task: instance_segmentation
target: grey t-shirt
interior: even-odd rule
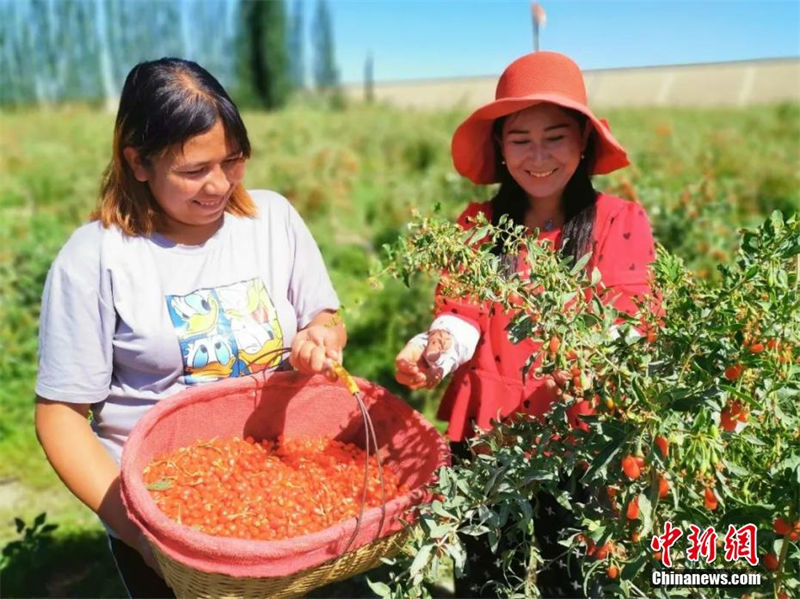
[[[195,384],[258,372],[281,361],[271,350],[290,346],[295,334],[324,309],[337,310],[340,306],[318,248],[302,219],[284,197],[272,191],[250,191],[259,211],[256,218],[238,217],[225,213],[223,226],[208,241],[198,246],[178,245],[157,234],[150,237],[130,237],[94,221],[79,228],[62,248],[49,271],[43,295],[39,337],[39,367],[35,393],[44,398],[64,402],[93,404],[93,428],[103,444],[119,463],[123,444],[137,421],[155,402]]]

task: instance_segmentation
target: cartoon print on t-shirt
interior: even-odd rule
[[[280,362],[280,356],[271,352],[283,346],[283,336],[274,305],[261,279],[256,278],[212,289],[200,289],[183,296],[172,295],[166,297],[168,310],[180,344],[184,367],[184,378],[186,385],[245,375],[257,372]]]
[[[254,279],[249,281],[231,285],[217,290],[222,302],[225,313],[228,318],[239,349],[239,355],[250,367],[252,371],[258,371],[279,362],[269,352],[282,346],[283,337],[274,306],[261,279]]]
[[[175,313],[182,321],[180,333],[188,337],[192,337],[215,331],[218,318],[219,306],[218,302],[210,290],[199,290],[183,296],[169,296],[168,302]],[[173,315],[172,319],[175,324],[177,319]]]

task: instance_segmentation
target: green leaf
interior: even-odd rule
[[[148,490],[156,491],[160,491],[169,489],[173,486],[171,480],[166,479],[162,479],[146,486]]]
[[[489,528],[485,526],[478,524],[471,524],[461,528],[460,532],[469,536],[477,537],[485,534],[489,532]]]
[[[465,564],[466,566],[467,555],[461,543],[456,543],[448,546],[448,553],[453,560],[454,570],[457,577],[463,574]]]
[[[491,474],[485,485],[484,490],[484,494],[488,496],[492,495],[499,480],[501,476],[505,475],[506,469],[504,468],[498,468]]]
[[[781,233],[784,227],[784,222],[782,212],[778,210],[774,210],[770,216],[770,223],[776,236]]]
[[[373,582],[367,578],[367,583],[369,587],[375,594],[384,599],[391,599],[392,595],[391,589],[386,583],[378,581]]]
[[[423,569],[427,566],[432,552],[434,548],[434,544],[425,544],[418,551],[410,567],[409,574],[413,577],[421,573]]]
[[[624,580],[633,580],[646,564],[648,562],[647,555],[642,555],[634,560],[627,563],[622,569],[621,578]]]
[[[721,527],[727,529],[728,524],[741,524],[765,522],[770,522],[775,510],[775,506],[763,504],[755,504],[732,509],[725,512],[721,520]]]
[[[456,478],[456,486],[464,495],[469,496],[471,495],[471,490],[467,481],[461,478]]]
[[[25,528],[25,524],[23,520],[18,517],[15,517],[14,519],[16,530],[17,533],[21,533],[24,528]]]
[[[14,555],[17,551],[22,550],[23,546],[23,542],[19,540],[16,540],[9,543],[3,548],[2,553],[3,556],[10,556]]]
[[[431,509],[433,513],[441,517],[446,518],[450,518],[451,514],[446,511],[442,503],[438,500],[434,500],[431,505]]]
[[[643,524],[640,533],[641,537],[645,537],[651,532],[653,524],[653,506],[649,497],[643,493],[639,495],[639,500],[638,502]],[[655,491],[657,494],[657,484],[655,487]]]
[[[490,548],[494,554],[496,553],[498,548],[500,537],[499,532],[495,529],[489,529],[488,533],[488,537]]]
[[[502,528],[507,524],[511,511],[509,506],[506,502],[501,507],[500,512],[498,518],[498,526]],[[509,492],[513,492],[511,489]]]
[[[752,435],[744,435],[743,433],[742,438],[747,444],[762,447],[766,447],[769,445],[756,437]]]
[[[633,378],[630,383],[634,395],[639,402],[646,405],[648,402],[640,381],[638,378]]]
[[[788,386],[786,386],[777,389],[776,393],[778,400],[782,402],[786,400],[796,399],[800,394],[800,389]],[[800,369],[791,368],[790,377],[800,375]]]
[[[794,470],[795,469],[800,468],[800,454],[795,453],[789,455],[782,461],[777,463],[773,466],[773,470],[779,472],[786,469]]]
[[[523,514],[523,518],[527,521],[533,520],[533,510],[529,500],[520,497],[517,501],[519,507]]]
[[[33,525],[33,529],[38,529],[45,521],[46,517],[46,514],[47,513],[43,512],[38,514],[35,518]]]
[[[746,477],[750,475],[750,471],[740,466],[732,460],[723,460],[723,463],[728,473],[738,477]]]
[[[591,480],[594,475],[602,469],[604,469],[620,449],[622,444],[620,440],[614,439],[605,445],[598,456],[594,460],[591,466],[581,478],[583,480]]]
[[[430,528],[429,534],[430,538],[434,539],[438,539],[446,535],[452,530],[452,526],[445,524],[438,524]]]
[[[686,395],[679,396],[671,401],[669,408],[678,412],[691,412],[697,410],[699,397],[694,393],[687,391]]]
[[[561,294],[559,302],[561,306],[565,306],[574,300],[577,295],[577,292],[568,292]]]
[[[448,467],[442,467],[437,471],[438,477],[438,485],[442,491],[445,495],[449,495],[451,488],[451,474],[452,470]]]
[[[590,252],[583,255],[575,264],[570,271],[570,276],[575,276],[583,270],[591,257],[591,252]]]

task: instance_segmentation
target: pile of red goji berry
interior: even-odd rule
[[[152,461],[143,471],[144,482],[160,509],[171,519],[211,535],[264,540],[284,539],[319,531],[345,519],[358,516],[361,507],[366,456],[364,451],[356,446],[328,438],[305,438],[256,441],[250,437],[198,442]],[[365,508],[379,506],[383,500],[376,458],[371,454]],[[384,463],[383,471],[386,502],[408,492],[407,486],[399,484],[398,476]]]

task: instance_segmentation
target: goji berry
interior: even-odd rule
[[[792,528],[790,524],[782,517],[777,517],[773,525],[773,529],[778,535],[785,536],[792,532]]]
[[[720,413],[720,425],[725,431],[730,432],[735,431],[737,424],[738,414],[734,416],[730,408],[726,406]]]
[[[669,484],[665,478],[659,475],[658,480],[658,494],[660,499],[664,499],[668,495],[669,491]]]
[[[704,498],[704,504],[706,508],[713,511],[718,507],[718,500],[715,493],[711,488],[706,488]]]
[[[728,367],[724,372],[725,377],[728,381],[733,382],[739,379],[743,371],[743,366],[740,364],[736,364]]]
[[[763,563],[766,568],[771,571],[778,571],[779,563],[778,559],[774,553],[767,553],[763,559]]]
[[[658,448],[662,455],[664,459],[668,458],[669,452],[669,443],[667,439],[662,436],[657,436],[654,441],[655,444]]]
[[[595,556],[598,560],[602,560],[606,558],[613,549],[613,543],[608,542],[596,549]]]
[[[270,540],[298,536],[326,528],[339,521],[357,516],[361,504],[363,473],[366,457],[363,451],[356,446],[329,439],[297,439],[259,442],[249,437],[195,443],[153,461],[144,470],[143,477],[156,503],[168,517],[211,535]],[[367,484],[367,508],[382,503],[381,485],[377,478],[377,461],[371,456],[369,466],[370,477]],[[391,469],[384,465],[386,501],[408,492]]]
[[[636,459],[632,456],[628,455],[622,459],[621,465],[624,473],[629,479],[634,480],[638,478],[641,474],[641,470],[639,465]]]
[[[635,520],[639,517],[640,513],[640,509],[638,503],[638,496],[629,502],[627,506],[626,513],[627,519],[631,520]]]

